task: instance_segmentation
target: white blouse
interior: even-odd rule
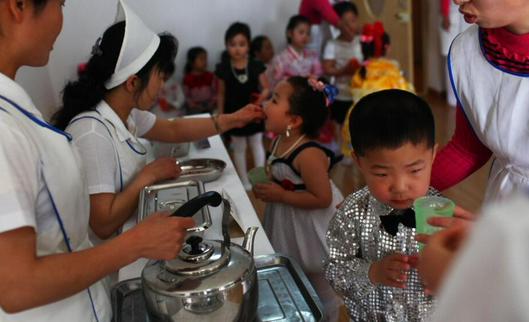
[[[60,133],[44,122],[42,115],[36,108],[26,92],[17,83],[0,73],[0,95],[4,97],[0,99],[0,172],[1,182],[0,188],[0,234],[5,232],[24,227],[32,227],[36,234],[36,256],[73,252],[93,247],[88,238],[89,201],[80,165],[80,157],[64,133]],[[101,282],[96,282],[87,290],[83,290],[67,298],[14,314],[7,314],[0,307],[0,321],[12,322],[27,321],[59,321],[108,322],[111,318],[110,300]]]
[[[74,118],[66,130],[73,136],[74,144],[78,147],[83,161],[83,165],[86,175],[90,194],[107,193],[116,193],[122,190],[146,164],[147,152],[148,147],[137,140],[153,127],[157,117],[149,112],[136,109],[131,110],[126,126],[108,104],[103,101],[97,106],[96,111],[83,113]]]

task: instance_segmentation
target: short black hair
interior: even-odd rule
[[[289,98],[290,112],[291,114],[300,116],[303,120],[301,132],[311,138],[317,138],[320,130],[323,126],[328,117],[328,108],[326,105],[326,99],[324,93],[313,89],[309,84],[307,77],[294,76],[287,79],[287,81],[293,88],[293,93]]]
[[[351,2],[347,1],[343,1],[345,2],[340,2],[335,4],[333,7],[334,10],[339,17],[341,17],[347,12],[351,12],[356,16],[358,16],[358,10],[355,4]]]
[[[226,44],[237,35],[242,34],[246,39],[247,37],[248,45],[250,45],[251,41],[251,31],[249,26],[245,23],[240,22],[236,22],[232,24],[231,24],[226,31],[224,39]]]
[[[376,48],[376,43],[375,41],[363,42],[361,40],[361,48],[364,60],[367,60],[375,56]],[[388,33],[384,32],[381,37],[382,43],[382,49],[381,56],[385,56],[387,52],[387,48],[391,45],[391,39]]]
[[[294,30],[298,25],[302,24],[306,24],[310,26],[310,22],[308,18],[304,16],[300,15],[295,15],[290,18],[286,28],[286,33],[287,43],[291,44],[291,40],[288,34],[288,33]]]
[[[395,89],[390,89],[372,93],[362,98],[354,107],[349,118],[349,131],[353,150],[357,156],[364,156],[367,151],[384,148],[389,149],[396,149],[407,143],[411,143],[415,145],[426,143],[428,148],[433,148],[435,141],[435,131],[434,118],[430,107],[426,101],[411,92]]]
[[[224,38],[226,47],[228,43],[239,34],[244,36],[247,40],[249,47],[251,44],[251,30],[249,26],[245,23],[239,22],[235,22],[230,25],[226,31]],[[226,63],[230,61],[230,58],[227,50],[224,50],[221,54],[221,62]]]

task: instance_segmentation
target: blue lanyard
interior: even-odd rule
[[[93,119],[102,124],[105,128],[109,134],[112,139],[112,134],[110,130],[106,124],[101,120],[95,117],[91,116],[83,116],[78,118],[77,118],[70,121],[70,124],[82,119]],[[117,161],[118,165],[120,182],[120,192],[124,191],[123,190],[123,177],[121,164],[119,154],[117,150],[116,151]],[[95,112],[99,114],[100,116],[100,113],[96,110]]]
[[[37,124],[52,131],[64,136],[69,142],[72,140],[72,136],[69,134],[41,120],[31,113],[21,107],[13,101],[1,95],[0,94],[0,98],[4,100],[10,104],[18,110],[24,115]],[[63,222],[52,195],[47,185],[45,185],[55,214],[57,220],[67,248],[68,252],[72,253],[73,252],[68,235]],[[91,292],[88,286],[87,291],[90,300],[91,306],[95,319],[99,322],[99,319],[95,307]],[[7,112],[5,109],[1,108],[0,109]]]
[[[29,112],[23,108],[13,101],[9,99],[4,96],[0,95],[0,98],[4,100],[10,104],[18,110],[27,117],[37,124],[63,136],[70,142],[72,140],[72,136],[70,134],[63,131],[42,120],[38,118],[33,114]]]

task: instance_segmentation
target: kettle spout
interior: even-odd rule
[[[254,252],[254,242],[256,234],[258,227],[253,226],[255,227],[249,227],[246,232],[245,235],[243,242],[242,247],[247,251],[253,256]]]

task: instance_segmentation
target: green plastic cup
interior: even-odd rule
[[[257,184],[267,183],[271,182],[266,172],[265,167],[258,167],[251,169],[248,173],[248,178],[253,187]]]
[[[451,217],[454,212],[455,206],[454,202],[449,199],[443,197],[433,196],[428,196],[419,198],[414,201],[414,205],[416,224],[416,234],[432,234],[440,230],[440,228],[432,226],[427,223],[428,219],[432,217],[436,217],[440,216],[445,217]]]

